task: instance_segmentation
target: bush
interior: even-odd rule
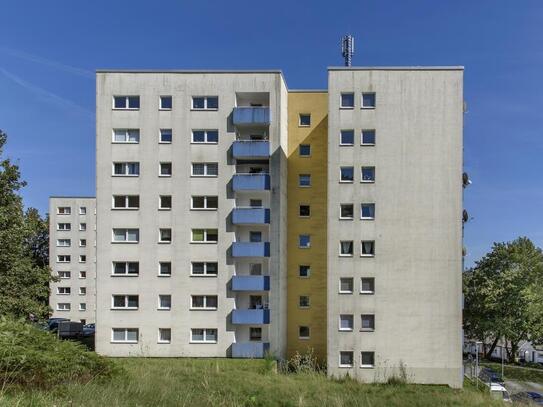
[[[77,382],[84,383],[96,378],[108,377],[114,374],[117,369],[111,361],[87,350],[83,345],[69,341],[61,341],[52,334],[23,321],[18,321],[10,318],[0,317],[0,391],[10,386],[19,386],[31,388],[48,388],[60,384]]]

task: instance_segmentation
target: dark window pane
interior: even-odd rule
[[[139,196],[128,196],[128,207],[133,208],[138,208],[139,206]]]
[[[301,144],[299,147],[299,152],[300,156],[309,156],[311,153],[311,146],[308,144]]]
[[[300,126],[310,126],[311,122],[311,116],[308,114],[300,114]]]
[[[126,200],[125,196],[114,196],[114,207],[117,208],[124,208],[126,204]]]
[[[362,167],[362,180],[365,181],[374,181],[375,179],[375,168],[373,167]]]
[[[139,302],[138,300],[138,296],[128,296],[128,307],[138,307]]]
[[[218,304],[217,297],[215,296],[207,296],[206,299],[206,307],[211,308],[216,308]]]
[[[161,99],[161,108],[164,109],[171,109],[172,107],[172,97],[170,96],[162,96]]]
[[[207,142],[213,143],[217,143],[218,141],[218,131],[216,130],[208,130],[207,133]]]
[[[129,96],[128,99],[128,107],[131,109],[139,109],[140,105],[140,101],[139,96]]]
[[[163,262],[165,263],[160,263],[160,274],[163,275],[171,275],[171,263],[167,262]]]
[[[204,263],[202,262],[194,262],[196,263],[192,263],[192,274],[196,274],[201,275],[199,274],[204,274]]]
[[[354,143],[354,130],[342,130],[341,133],[341,138],[340,143],[344,145],[353,145]]]
[[[340,216],[343,218],[353,218],[354,210],[353,211],[353,206],[352,204],[349,204],[345,205],[341,205],[341,212]]]
[[[126,108],[126,97],[122,96],[117,96],[115,97],[114,98],[114,107],[117,108]]]
[[[126,267],[125,263],[115,263],[114,266],[114,274],[124,274],[126,269]]]
[[[139,263],[135,262],[131,262],[129,263],[128,264],[128,274],[138,274],[139,272]]]
[[[217,273],[218,268],[218,264],[216,263],[211,262],[206,264],[206,270],[207,274],[216,275]]]
[[[218,197],[214,196],[208,196],[207,199],[207,208],[214,208],[214,209],[218,208]]]
[[[352,93],[343,93],[345,94],[341,94],[341,107],[354,107],[354,94]]]
[[[299,216],[307,217],[310,216],[310,206],[308,205],[300,205],[299,210]]]
[[[375,205],[373,204],[362,204],[362,217],[365,218],[374,218],[375,216]]]
[[[341,170],[341,181],[347,181],[351,182],[354,181],[354,171],[353,167],[342,167]]]
[[[196,109],[203,109],[205,106],[205,98],[201,97],[193,97],[193,108]]]
[[[207,97],[207,108],[210,109],[218,109],[218,97]]]
[[[169,129],[162,129],[160,133],[161,136],[160,141],[163,142],[172,142],[172,131]]]
[[[197,142],[201,143],[205,142],[205,131],[201,130],[197,130],[193,131],[193,142]]]
[[[211,229],[207,230],[207,241],[211,242],[215,242],[218,241],[218,231],[214,229]]]
[[[125,305],[125,297],[123,296],[114,296],[113,299],[113,306],[116,307],[124,307]]]
[[[365,107],[375,107],[376,103],[376,100],[375,93],[363,93],[362,96],[362,106]]]
[[[375,134],[375,130],[363,130],[362,133],[362,144],[375,144],[375,138],[376,140]]]
[[[300,265],[299,268],[299,274],[301,277],[305,277],[309,276],[310,272],[310,267],[306,265]]]

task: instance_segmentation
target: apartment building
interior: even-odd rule
[[[110,356],[167,356],[260,358],[269,353],[281,359],[309,351],[327,365],[329,375],[354,377],[366,382],[384,382],[393,375],[405,375],[410,382],[462,385],[461,346],[462,175],[463,71],[461,67],[420,67],[366,68],[349,67],[329,69],[327,90],[288,90],[281,71],[97,71],[96,165],[97,251],[96,262],[96,350]]]
[[[50,267],[57,281],[51,283],[49,304],[52,310],[52,317],[59,317],[86,323],[95,323],[95,295],[96,291],[95,280],[95,259],[96,255],[95,244],[95,197],[51,197],[49,201],[49,209],[50,223],[49,227],[50,239],[49,245]]]

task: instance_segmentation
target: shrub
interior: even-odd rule
[[[83,345],[74,342],[59,340],[52,334],[23,321],[19,321],[5,317],[0,317],[0,391],[10,386],[16,386],[38,388],[47,388],[60,384],[76,382],[84,383],[96,378],[108,377],[114,374],[117,370],[113,362],[87,350]]]
[[[312,348],[302,354],[297,351],[287,362],[286,367],[289,372],[300,373],[319,373],[323,371],[322,367],[320,366]]]

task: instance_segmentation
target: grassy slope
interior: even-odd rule
[[[127,359],[118,361],[126,370],[126,375],[115,378],[106,383],[92,383],[85,385],[70,385],[53,392],[33,392],[0,396],[0,406],[83,406],[87,407],[148,406],[350,406],[497,406],[503,405],[492,402],[487,394],[477,391],[470,386],[462,390],[452,390],[443,386],[387,385],[363,385],[350,380],[332,381],[319,374],[298,374],[284,375],[270,372],[265,361],[253,361],[218,359]]]
[[[510,365],[505,365],[504,372],[505,380],[514,380],[532,382],[543,383],[543,369],[529,368],[524,367],[520,366]],[[485,362],[480,365],[491,367],[497,372],[501,374],[501,364],[489,362]]]

